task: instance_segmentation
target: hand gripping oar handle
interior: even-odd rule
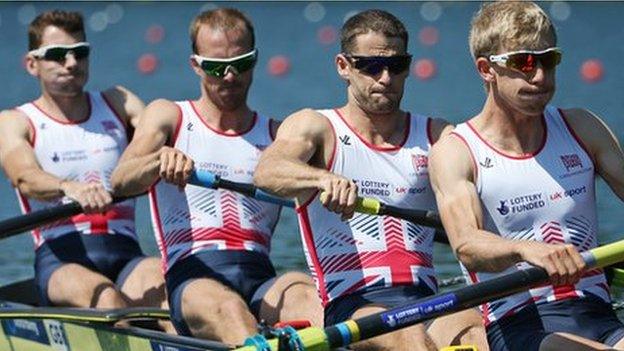
[[[356,212],[364,213],[374,215],[386,215],[405,220],[424,226],[431,227],[435,229],[434,241],[440,243],[449,244],[449,242],[439,216],[436,212],[416,209],[407,209],[394,206],[388,205],[378,200],[370,198],[364,198],[358,197],[356,204]],[[320,198],[323,199],[326,195],[325,193],[321,193]]]
[[[194,171],[189,179],[190,184],[206,187],[214,189],[221,188],[237,192],[242,194],[259,200],[284,206],[294,208],[296,203],[292,200],[281,198],[270,194],[256,187],[252,184],[240,183],[226,180],[217,175],[207,171],[197,170]]]
[[[78,202],[71,202],[55,207],[47,208],[26,214],[0,221],[0,239],[7,238],[21,233],[58,220],[76,215],[83,212],[82,208]],[[117,203],[129,199],[129,197],[113,197],[113,203]]]
[[[350,320],[322,329],[313,327],[304,329],[298,332],[306,350],[325,351],[408,327],[442,315],[448,314],[469,308],[528,289],[547,281],[549,277],[544,269],[536,267],[531,267],[449,292],[436,294],[407,305],[358,319]],[[624,260],[624,240],[587,251],[581,254],[588,268],[604,267]],[[277,350],[277,341],[273,339],[268,341],[271,350]],[[235,349],[241,351],[256,351],[256,347],[249,346]]]
[[[369,198],[359,198],[356,207],[356,212],[377,215],[387,215],[407,220],[420,225],[432,227],[436,229],[435,238],[436,242],[447,244],[449,243],[437,213],[430,211],[404,209],[387,205],[377,200]],[[221,188],[237,192],[259,200],[284,206],[294,208],[296,204],[292,200],[281,198],[259,189],[252,184],[240,183],[227,180],[209,171],[195,170],[189,179],[190,184],[206,187],[214,189]],[[321,197],[326,196],[322,192]]]

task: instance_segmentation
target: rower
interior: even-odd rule
[[[594,114],[584,109],[562,109],[548,105],[555,91],[555,71],[562,58],[554,26],[544,11],[533,2],[509,2],[485,3],[473,19],[470,34],[470,49],[478,72],[486,88],[486,100],[481,112],[456,128],[452,134],[435,145],[430,159],[431,175],[442,219],[455,254],[465,267],[467,279],[473,282],[483,281],[531,264],[544,268],[550,276],[549,284],[484,304],[482,310],[490,345],[493,350],[603,350],[609,347],[624,349],[624,328],[611,307],[608,287],[602,269],[587,270],[579,252],[596,247],[598,229],[595,194],[595,174],[600,174],[619,197],[624,199],[624,159],[622,150],[608,127]]]
[[[26,71],[40,82],[41,94],[36,100],[3,112],[0,116],[0,159],[5,172],[16,188],[22,211],[26,213],[57,206],[66,200],[74,200],[82,206],[83,214],[42,227],[32,232],[35,245],[35,282],[41,305],[111,308],[134,306],[166,307],[163,276],[159,270],[157,258],[146,257],[140,249],[135,229],[135,200],[129,200],[113,205],[110,193],[109,177],[127,143],[144,105],[140,99],[127,89],[117,86],[101,92],[87,92],[83,90],[88,77],[90,45],[86,40],[81,13],[54,10],[41,13],[29,25],[29,51],[25,58]]]
[[[150,103],[144,112],[135,137],[124,154],[112,177],[113,186],[117,195],[133,195],[149,189],[154,228],[162,255],[171,309],[172,321],[181,334],[217,340],[232,344],[241,344],[245,338],[255,333],[257,323],[261,318],[270,324],[280,321],[307,319],[315,325],[321,325],[321,307],[311,278],[304,273],[290,272],[278,277],[269,258],[271,237],[280,213],[280,206],[263,202],[223,189],[208,189],[186,184],[193,169],[209,171],[235,181],[249,183],[262,150],[271,143],[277,124],[272,120],[250,109],[246,102],[258,53],[255,44],[253,25],[239,10],[224,8],[201,13],[192,21],[190,34],[192,46],[191,67],[200,79],[201,96],[196,100],[174,102],[161,99]]]
[[[288,117],[279,129],[275,142],[263,153],[254,178],[255,184],[284,197],[295,197],[298,204],[297,211],[308,263],[314,275],[324,305],[325,324],[330,325],[402,305],[434,293],[438,288],[432,263],[434,230],[389,216],[354,215],[357,196],[374,196],[393,206],[432,210],[436,208],[428,177],[428,154],[430,146],[452,128],[446,121],[401,111],[400,104],[412,57],[407,51],[408,35],[402,23],[390,13],[378,10],[369,10],[354,15],[344,24],[341,34],[341,53],[335,57],[337,72],[347,85],[347,104],[339,108],[322,110],[304,109]],[[477,310],[470,309],[432,323],[429,328],[419,325],[353,345],[358,349],[429,350],[459,342],[478,345],[480,350],[488,350],[484,332]]]

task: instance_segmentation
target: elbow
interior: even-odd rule
[[[112,173],[110,180],[111,189],[114,196],[126,196],[129,194],[125,194],[125,190],[123,186],[123,182],[121,178],[122,178],[120,172],[119,173],[117,169]]]
[[[456,257],[464,266],[468,271],[478,271],[479,269],[475,260],[475,256],[471,252],[469,245],[466,243],[461,243],[454,248],[454,253]]]

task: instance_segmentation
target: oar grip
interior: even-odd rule
[[[287,207],[295,208],[295,204],[293,200],[283,198],[275,196],[260,189],[256,189],[255,194],[255,198],[258,200],[276,204]]]
[[[358,197],[356,204],[356,211],[359,212],[374,215],[380,214],[381,205],[380,201],[370,198],[364,198]]]
[[[217,188],[220,180],[220,176],[215,174],[211,172],[199,170],[194,170],[189,178],[188,183],[195,185],[211,188]]]
[[[624,260],[624,239],[613,243],[598,247],[588,251],[582,252],[581,254],[584,260],[588,266],[595,267],[603,267],[614,264],[620,262]]]
[[[373,215],[377,215],[380,214],[381,203],[377,200],[370,198],[366,198],[358,197],[356,201],[356,206],[355,211],[361,213]],[[319,198],[321,202],[325,202],[328,196],[326,192],[320,192]]]

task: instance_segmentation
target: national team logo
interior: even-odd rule
[[[411,155],[412,160],[412,164],[414,168],[414,170],[418,173],[423,169],[427,168],[428,166],[428,157],[424,155],[420,154],[415,154],[417,155]]]
[[[580,157],[576,154],[569,154],[567,155],[561,155],[560,157],[563,164],[566,168],[567,171],[570,171],[570,169],[575,169],[573,168],[580,167],[582,170],[583,166]]]
[[[506,204],[507,200],[500,200],[500,207],[498,207],[496,208],[499,213],[503,216],[507,215],[508,214],[510,209],[509,208]]]

